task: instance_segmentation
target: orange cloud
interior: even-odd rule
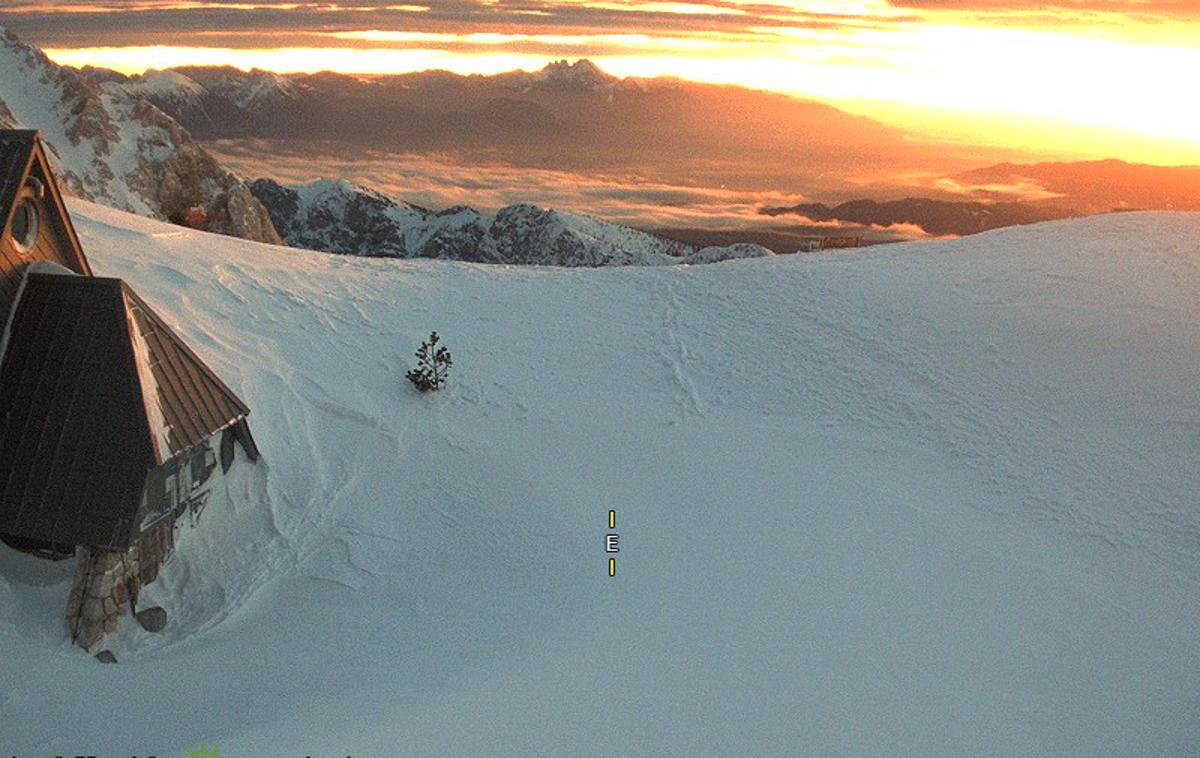
[[[148,0],[125,3],[91,2],[15,5],[15,21],[41,30],[33,41],[60,36],[71,44],[51,45],[50,54],[63,63],[106,66],[129,72],[170,65],[222,64],[285,71],[331,70],[348,73],[397,73],[436,68],[462,73],[493,73],[514,68],[537,69],[550,59],[590,57],[613,74],[638,77],[673,76],[714,83],[735,84],[824,100],[855,112],[951,137],[1075,156],[1111,155],[1155,162],[1200,161],[1200,101],[1179,94],[1180,78],[1200,69],[1200,8],[1193,2],[1146,3],[1135,0],[1058,0],[1033,6],[1011,0],[598,0],[491,2],[468,0],[313,2]]]

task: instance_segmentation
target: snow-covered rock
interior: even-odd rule
[[[249,112],[263,111],[276,107],[282,101],[296,99],[304,90],[303,86],[294,81],[290,77],[273,72],[257,69],[245,71],[232,67],[182,67],[176,73],[187,76],[190,82],[198,88],[197,95],[206,93],[224,98],[242,110]]]
[[[258,241],[280,243],[266,211],[239,178],[229,172],[191,138],[184,128],[127,85],[111,82],[102,86],[82,72],[53,63],[37,48],[23,43],[0,26],[0,125],[39,129],[62,181],[73,195],[157,219],[178,219],[196,205],[206,208],[206,230]],[[155,72],[140,84],[147,91],[196,94],[185,79],[170,72]]]
[[[443,259],[495,263],[569,266],[658,265],[677,263],[703,263],[773,254],[761,246],[745,244],[698,250],[681,243],[584,215],[520,204],[512,205],[490,214],[462,206],[435,212],[388,198],[380,193],[345,181],[323,180],[304,185],[284,186],[268,178],[253,181],[251,189],[269,212],[276,228],[289,245],[315,250],[365,256]]]
[[[129,93],[152,100],[159,99],[184,104],[198,102],[208,91],[201,85],[189,77],[176,71],[152,69],[138,76],[131,77],[122,83],[123,88]]]
[[[711,263],[740,258],[752,258],[769,256],[774,254],[772,251],[760,245],[751,243],[737,243],[727,246],[708,246],[700,249],[688,258],[688,262],[694,264]]]
[[[250,188],[267,209],[276,228],[287,243],[292,246],[343,254],[401,257],[413,257],[409,251],[417,244],[413,232],[431,214],[420,209],[393,201],[379,193],[339,180],[324,180],[297,187],[285,187],[269,179],[260,179],[251,183]]]

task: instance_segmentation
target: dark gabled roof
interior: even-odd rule
[[[0,228],[6,228],[17,194],[20,190],[32,160],[37,141],[37,132],[33,130],[0,130]]]
[[[134,346],[142,376],[147,411],[156,445],[156,455],[160,463],[188,450],[248,414],[249,410],[140,297],[126,285],[125,293],[133,327]]]
[[[0,533],[61,543],[120,548],[129,545],[146,472],[155,465],[130,341],[120,280],[30,274],[12,322],[7,346],[0,368]]]
[[[24,538],[113,549],[125,549],[136,535],[135,521],[148,471],[245,416],[248,410],[129,287],[117,279],[29,273],[15,313],[0,370],[0,533]]]

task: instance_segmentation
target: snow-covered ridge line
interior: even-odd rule
[[[429,258],[511,264],[587,266],[695,264],[773,255],[767,248],[749,243],[701,249],[589,216],[523,204],[510,205],[492,214],[462,206],[436,212],[389,198],[379,192],[341,180],[320,180],[302,185],[284,186],[270,179],[259,179],[249,186],[259,200],[266,207],[277,230],[289,245],[335,253],[376,257]]]
[[[179,70],[152,70],[132,78],[100,69],[82,72],[52,63],[42,52],[6,33],[0,46],[0,72],[11,72],[0,84],[0,124],[41,129],[61,177],[76,196],[153,218],[193,222],[195,206],[203,206],[202,223],[206,230],[257,240],[341,254],[409,258],[418,257],[498,263],[573,266],[696,264],[773,254],[765,248],[751,244],[698,248],[588,216],[519,203],[488,214],[464,206],[433,213],[343,181],[321,181],[289,188],[263,178],[250,187],[224,169],[176,122],[152,103],[199,109],[214,118],[233,118],[211,100],[227,101],[242,110],[262,110],[299,95],[304,85],[270,72],[219,68],[194,71],[202,82]],[[591,88],[616,82],[587,62],[549,65],[530,81],[552,86]]]

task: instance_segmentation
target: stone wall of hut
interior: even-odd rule
[[[67,603],[66,620],[68,635],[79,646],[90,649],[108,633],[115,631],[122,616],[135,612],[138,595],[143,587],[156,579],[160,568],[174,550],[174,518],[165,518],[140,536],[127,551],[107,551],[82,548],[77,549],[75,573]]]

